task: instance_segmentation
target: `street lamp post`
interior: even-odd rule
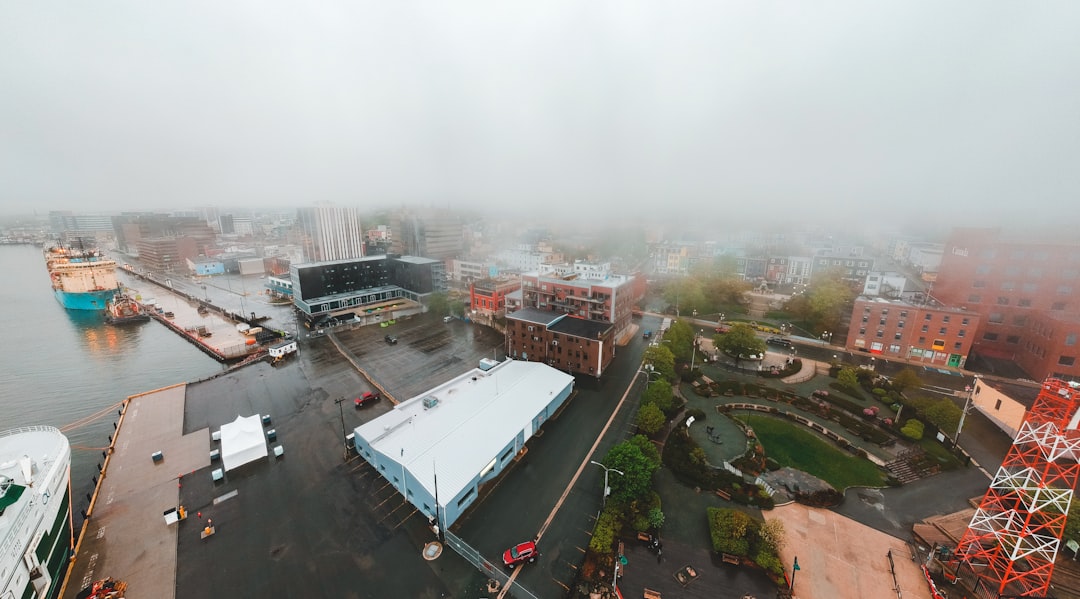
[[[832,333],[828,331],[823,331],[821,335],[822,344],[823,346],[831,342]]]
[[[602,499],[602,507],[606,505],[606,498],[609,494],[608,479],[609,472],[615,472],[621,475],[626,475],[621,471],[614,468],[610,468],[599,462],[590,460],[590,463],[599,466],[604,469],[605,474],[604,477],[604,485]]]

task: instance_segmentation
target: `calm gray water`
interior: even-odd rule
[[[197,380],[221,371],[223,366],[155,321],[127,327],[111,327],[103,324],[101,314],[66,310],[53,297],[41,249],[33,246],[0,246],[0,271],[4,276],[0,289],[0,328],[3,332],[0,377],[0,429],[31,425],[50,425],[62,428],[119,402],[130,395],[177,383]],[[73,506],[76,513],[87,506],[85,494],[93,489],[91,481],[118,416],[115,407],[101,418],[66,433],[72,445]]]

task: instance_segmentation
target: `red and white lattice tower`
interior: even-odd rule
[[[978,576],[980,587],[999,596],[1037,597],[1049,595],[1051,576],[1080,469],[1080,385],[1048,378],[1025,418],[1011,447],[953,554],[946,571],[952,577],[968,569]]]

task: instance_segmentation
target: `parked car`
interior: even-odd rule
[[[443,317],[443,321],[444,323],[448,323],[452,321],[453,319],[453,317],[449,315]]]
[[[643,339],[650,339],[652,336],[652,331],[650,330],[646,330],[643,334]]]
[[[367,391],[362,393],[362,395],[354,400],[355,407],[359,408],[371,403],[379,401],[381,397],[378,393]]]
[[[538,555],[535,542],[528,541],[514,546],[506,550],[503,555],[504,564],[507,568],[512,569],[522,563],[533,563]]]
[[[793,347],[792,342],[787,339],[780,337],[770,337],[766,339],[766,344],[789,348]]]
[[[723,334],[728,333],[730,329],[728,327],[724,326],[719,326],[715,328],[715,332],[719,334]]]
[[[385,335],[384,339],[387,344],[393,345],[397,343],[398,341],[396,337],[397,336],[389,335]]]

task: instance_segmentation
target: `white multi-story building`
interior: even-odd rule
[[[315,207],[299,208],[297,222],[302,230],[302,243],[306,260],[316,262],[356,259],[364,257],[364,239],[357,208],[338,206],[327,203],[319,203]]]

